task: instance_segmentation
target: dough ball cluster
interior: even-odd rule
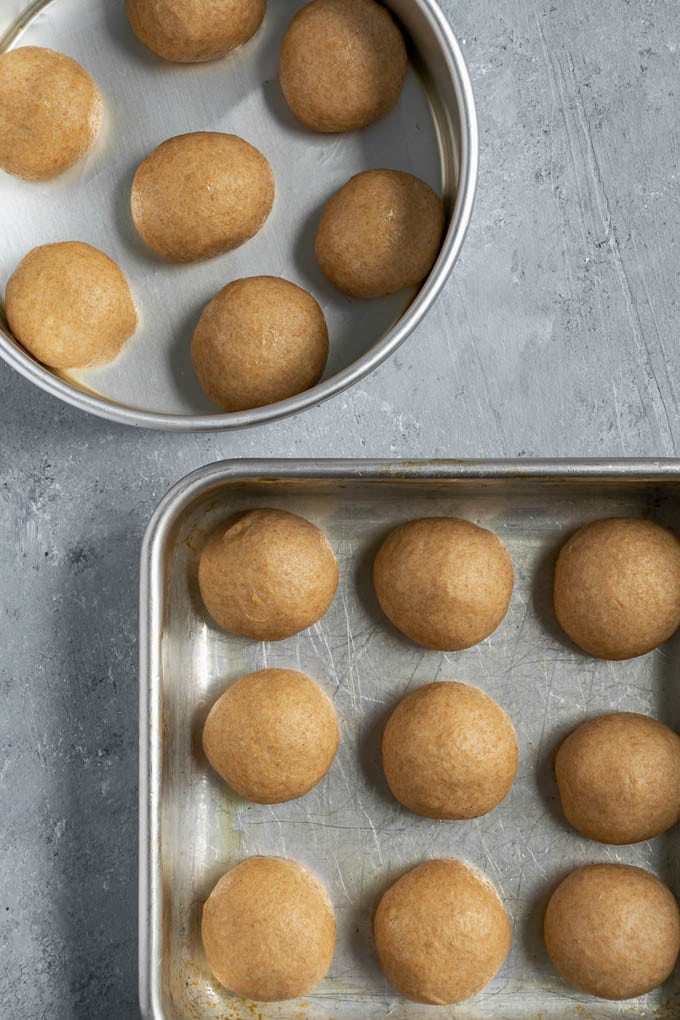
[[[208,539],[199,562],[199,586],[204,603],[213,620],[227,632],[262,641],[276,641],[289,637],[309,627],[324,615],[333,600],[338,585],[338,563],[328,539],[315,525],[296,515],[277,509],[255,509],[247,512],[217,531]]]
[[[126,0],[126,7],[131,27],[142,43],[159,56],[171,62],[190,63],[213,60],[226,55],[249,40],[261,25],[266,9],[266,0],[197,0]]]
[[[63,54],[44,47],[26,46],[0,54],[0,169],[25,180],[43,181],[60,175],[84,158],[97,139],[103,120],[103,101],[96,83],[80,64]]]
[[[209,965],[218,981],[237,996],[260,1001],[283,1001],[309,994],[323,978],[330,967],[336,943],[336,927],[333,909],[325,889],[315,877],[294,861],[275,857],[251,857],[234,867],[220,879],[204,905],[201,929],[203,945]]]
[[[238,794],[256,803],[269,804],[279,803],[302,797],[323,778],[332,764],[339,742],[338,726],[332,703],[318,685],[300,672],[282,669],[266,669],[243,677],[225,691],[212,708],[203,729],[203,748],[212,767]]]
[[[87,244],[79,242],[63,242],[35,248],[23,259],[8,281],[6,289],[6,307],[7,319],[14,336],[36,359],[52,368],[65,370],[100,365],[113,360],[137,327],[137,312],[127,281],[116,263],[104,253]]]
[[[373,0],[314,0],[299,11],[290,23],[283,40],[280,56],[280,83],[289,108],[304,125],[316,132],[346,132],[367,126],[383,116],[395,106],[400,96],[407,72],[408,58],[401,32],[388,11]]]
[[[190,263],[227,254],[256,236],[272,212],[276,188],[273,170],[265,156],[244,138],[215,131],[196,131],[168,138],[143,159],[134,177],[130,198],[131,218],[141,239],[153,254],[171,263]],[[330,349],[325,315],[312,295],[279,277],[260,275],[228,282],[206,307],[192,339],[192,360],[200,386],[223,413],[238,413],[284,401],[315,386],[323,376]],[[295,14],[281,42],[280,85],[292,112],[311,131],[346,132],[370,125],[390,111],[399,100],[409,65],[403,34],[389,11],[374,0],[313,0]],[[323,272],[339,290],[353,297],[378,298],[421,283],[432,269],[443,238],[445,215],[442,200],[422,179],[393,170],[378,169],[355,176],[326,204],[318,228],[314,250]],[[63,54],[41,47],[22,47],[0,55],[0,169],[34,181],[59,175],[83,158],[95,142],[102,123],[103,101],[96,84],[79,64]],[[244,44],[258,31],[266,12],[266,0],[125,0],[130,27],[145,46],[166,61],[188,63],[216,60]],[[82,314],[65,315],[59,302],[52,309],[58,327],[72,325],[75,334],[68,345],[62,333],[52,344],[38,343],[40,361],[54,369],[86,368],[110,362],[123,345],[123,322],[129,320],[129,302],[125,302],[108,329],[93,327],[94,311],[79,305]],[[27,330],[19,339],[30,351],[32,340]]]

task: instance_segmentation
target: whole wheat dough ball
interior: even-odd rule
[[[451,517],[435,517],[415,520],[395,528],[386,538],[376,556],[373,568],[373,581],[379,602],[387,617],[405,635],[420,645],[438,650],[455,651],[470,647],[484,640],[498,627],[507,612],[513,587],[513,567],[505,546],[494,533],[463,520]]]
[[[13,175],[28,180],[45,180],[58,176],[81,160],[95,143],[101,127],[103,116],[103,102],[96,83],[79,63],[61,53],[42,47],[27,46],[8,51],[0,56],[0,168]]]
[[[272,857],[251,857],[234,867],[221,878],[205,903],[202,918],[202,940],[209,966],[219,982],[236,995],[258,1001],[282,1001],[309,994],[325,976],[332,962],[336,939],[336,925],[332,905],[322,884],[299,864],[287,859]]]
[[[445,224],[443,201],[425,182],[408,173],[381,169],[363,172],[353,177],[331,198],[322,211],[315,243],[316,257],[324,274],[341,291],[358,298],[378,298],[418,284],[429,274],[440,250]]]
[[[338,583],[338,564],[331,545],[322,531],[304,518],[279,509],[258,509],[246,512],[216,531],[208,540],[200,558],[198,580],[204,604],[214,621],[226,631],[257,640],[283,640],[309,627],[323,616],[332,602]]]
[[[299,672],[282,669],[266,669],[243,677],[225,691],[210,711],[203,730],[203,746],[210,764],[238,794],[256,803],[275,804],[302,797],[323,778],[332,764],[339,742],[338,724],[331,701],[316,683]]]
[[[673,970],[680,948],[680,909],[671,891],[653,875],[639,868],[618,864],[595,864],[575,869],[557,888],[549,901],[545,916],[544,932],[547,951],[555,967],[569,983],[590,994],[612,1000],[630,999],[649,992],[664,982]]]
[[[8,323],[15,338],[38,360],[50,367],[58,369],[84,368],[113,361],[137,326],[137,312],[127,281],[117,264],[103,252],[83,242],[63,242],[35,248],[25,256],[7,283],[5,301]]]
[[[387,782],[396,799],[415,813],[438,819],[465,819],[478,817],[489,812],[503,800],[511,788],[518,767],[518,746],[513,724],[508,716],[494,700],[476,688],[458,682],[436,682],[417,689],[402,699],[389,718],[382,738],[382,760]]]
[[[221,57],[248,41],[261,25],[265,12],[267,0],[175,0],[126,0],[127,13],[134,32],[147,47],[168,61],[187,63],[207,61]]]
[[[408,62],[406,48],[400,31],[386,8],[372,0],[314,0],[299,11],[290,24],[283,39],[280,57],[280,82],[288,105],[297,118],[316,132],[343,132],[363,127],[382,117],[394,107],[399,99],[406,75]]]
[[[680,820],[680,737],[665,725],[650,717],[633,713],[615,713],[590,720],[577,727],[561,744],[555,760],[555,771],[563,810],[568,821],[585,836],[608,844],[630,844],[650,839],[666,831]]]
[[[376,948],[385,977],[402,996],[419,1003],[443,1005],[465,1001],[479,993],[497,973],[507,956],[511,941],[511,926],[497,891],[489,880],[480,872],[460,860],[432,860],[414,868],[393,884],[382,897],[376,912],[373,925]]]
[[[680,624],[680,542],[669,530],[649,521],[633,518],[614,518],[596,521],[579,529],[562,548],[556,566],[554,585],[554,604],[558,621],[575,644],[593,656],[614,660],[627,659],[647,653],[669,638]]]
[[[169,261],[183,263],[208,258],[234,249],[255,235],[265,223],[273,206],[275,191],[274,175],[268,161],[256,148],[238,136],[214,132],[194,132],[171,138],[160,145],[141,163],[134,177],[131,199],[132,216],[139,234],[154,252]]]
[[[266,405],[285,399],[310,388],[321,378],[327,361],[329,345],[326,320],[318,303],[307,291],[283,279],[263,276],[238,280],[226,286],[205,308],[193,336],[192,360],[201,385],[210,398],[225,411],[233,412]]]

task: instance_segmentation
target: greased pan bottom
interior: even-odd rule
[[[587,658],[562,638],[551,612],[551,583],[555,553],[568,534],[583,522],[608,515],[644,515],[680,529],[680,465],[675,462],[495,463],[226,462],[202,469],[178,484],[163,500],[147,532],[142,561],[141,608],[141,802],[140,991],[144,1016],[158,1020],[305,1018],[310,1020],[433,1017],[434,1010],[399,1000],[384,983],[370,936],[372,913],[383,889],[407,867],[433,856],[460,856],[481,867],[498,886],[515,927],[511,955],[496,980],[474,1001],[436,1014],[468,1020],[643,1017],[670,1018],[680,1016],[680,973],[662,989],[634,1002],[608,1003],[577,993],[561,981],[546,958],[540,930],[547,896],[570,869],[587,862],[618,861],[650,868],[680,894],[680,834],[677,829],[651,842],[617,849],[580,838],[562,819],[552,774],[552,756],[560,739],[584,717],[616,709],[644,712],[680,728],[678,640],[640,659],[614,664]],[[329,977],[305,1002],[277,1005],[243,1003],[222,989],[209,974],[200,942],[201,905],[221,872],[250,854],[286,855],[310,867],[329,885],[338,918],[338,948]],[[398,806],[386,788],[379,761],[380,732],[388,712],[406,690],[436,679],[457,679],[478,685],[498,700],[513,718],[520,745],[520,768],[510,796],[492,814],[471,822],[439,822],[417,817]],[[485,643],[462,653],[442,654],[415,647],[388,625],[373,597],[370,579],[372,557],[387,530],[402,520],[436,514],[456,514],[494,529],[508,545],[515,566],[516,583],[510,611],[500,629]],[[306,516],[326,531],[339,555],[342,581],[330,613],[308,631],[282,643],[258,644],[219,633],[207,620],[196,587],[197,560],[207,534],[231,513],[255,506],[276,506]],[[211,772],[201,752],[201,728],[208,710],[225,685],[245,672],[266,666],[295,667],[316,678],[333,698],[341,724],[341,748],[327,778],[304,799],[267,808],[240,801]]]

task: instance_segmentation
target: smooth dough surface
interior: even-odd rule
[[[464,862],[456,860],[433,860],[414,868],[392,885],[382,897],[374,918],[375,945],[385,976],[401,995],[415,1002],[438,1005],[462,1002],[478,994],[498,972],[509,952],[511,937],[510,923],[496,889],[484,875]]]
[[[373,572],[375,590],[382,609],[394,625],[410,639],[423,646],[446,651],[462,650],[483,641],[499,626],[509,606],[513,585],[513,568],[507,549],[495,534],[466,521],[452,517],[434,517],[415,520],[395,528],[387,537],[375,557]]]
[[[306,519],[279,509],[258,509],[246,512],[218,530],[208,539],[199,562],[199,586],[205,606],[216,623],[226,631],[257,640],[281,640],[306,629],[322,617],[332,602],[338,583],[338,565],[333,549],[322,531]]]
[[[316,257],[324,274],[337,288],[351,296],[368,299],[382,297],[421,283],[430,272],[440,250],[445,224],[443,200],[425,182],[410,174],[392,170],[379,169],[362,172],[352,178],[331,198],[322,211],[315,243]]]
[[[619,864],[597,864],[575,869],[557,888],[549,901],[544,922],[545,941],[548,953],[555,967],[570,984],[590,994],[612,1000],[631,999],[655,989],[669,977],[675,965],[680,949],[680,909],[671,891],[653,875],[642,869]]]
[[[234,412],[275,403],[308,389],[321,379],[327,360],[329,344],[327,324],[320,306],[311,294],[286,280],[272,277],[254,277],[236,281],[226,286],[206,307],[195,330],[192,343],[192,360],[201,385],[210,398],[225,411]]]
[[[125,0],[131,27],[142,43],[164,59],[174,62],[202,62],[222,57],[250,39],[261,25],[266,9],[266,0],[165,0]]]
[[[140,165],[133,180],[131,206],[134,223],[141,237],[155,253],[172,262],[190,262],[215,256],[242,245],[262,228],[272,208],[275,195],[274,175],[266,158],[253,146],[238,136],[216,132],[194,132],[171,138],[159,145]]]
[[[671,531],[652,522],[635,518],[610,518],[591,523],[578,530],[567,542],[561,551],[556,566],[554,585],[554,603],[557,619],[570,638],[582,649],[595,657],[614,660],[627,659],[647,653],[669,638],[680,624],[680,542]]]
[[[282,669],[267,669],[244,676],[225,691],[210,711],[203,730],[203,746],[210,764],[237,793],[254,802],[266,804],[278,803],[302,797],[323,778],[332,764],[339,742],[338,724],[331,701],[317,684],[299,672]]]
[[[331,964],[335,948],[336,928],[332,905],[322,884],[299,864],[287,859],[272,857],[251,857],[230,870],[220,879],[204,905],[202,920],[202,939],[209,965],[218,981],[236,995],[257,1001],[282,1001],[309,994],[325,976]]]
[[[610,844],[628,844],[650,839],[666,831],[680,820],[680,736],[654,718],[634,713],[615,713],[586,721],[574,730],[561,744],[555,760],[555,771],[563,810],[568,821],[586,837]]]
[[[394,796],[411,811],[432,818],[461,819],[474,818],[486,814],[499,804],[509,792],[517,770],[518,750],[516,735],[510,718],[494,700],[477,688],[457,682],[436,682],[417,689],[402,699],[389,718],[382,738],[382,760],[387,782]]]
[[[406,75],[408,63],[406,48],[400,30],[385,7],[370,0],[313,0],[294,17],[284,36],[280,58],[280,82],[288,105],[297,118],[316,132],[343,132],[367,126],[391,110],[399,99]]]
[[[56,177],[80,161],[96,142],[103,119],[103,101],[96,83],[80,64],[63,54],[46,48],[30,46],[14,49],[0,55],[0,169],[20,178],[38,181]]]
[[[110,362],[118,355],[125,342],[137,329],[137,313],[129,286],[118,265],[103,252],[83,242],[62,242],[33,249],[21,262],[8,281],[5,300],[7,319],[14,336],[35,358],[50,367],[60,369],[82,368]]]

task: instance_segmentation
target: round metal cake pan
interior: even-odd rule
[[[372,128],[342,136],[315,136],[294,123],[281,97],[276,74],[278,47],[286,24],[305,0],[281,0],[271,3],[261,32],[235,56],[206,65],[182,66],[165,64],[146,51],[130,32],[123,5],[104,0],[47,0],[26,6],[24,0],[13,0],[0,13],[1,51],[18,45],[46,45],[79,59],[96,78],[104,94],[108,114],[102,138],[84,164],[57,181],[43,185],[27,184],[0,173],[0,288],[25,253],[36,245],[61,240],[88,240],[115,258],[128,276],[141,312],[141,330],[111,367],[59,375],[34,360],[13,338],[0,315],[0,354],[7,363],[44,390],[70,404],[104,418],[126,424],[177,431],[213,431],[247,427],[289,416],[322,402],[361,380],[397,349],[421,321],[447,281],[461,249],[472,213],[478,166],[478,135],[474,99],[463,55],[452,28],[435,0],[391,0],[385,3],[405,30],[412,65],[399,107]],[[129,186],[136,166],[149,151],[166,138],[186,130],[231,130],[256,144],[270,158],[277,176],[277,201],[271,218],[259,236],[233,254],[189,267],[170,266],[153,259],[134,232],[129,213]],[[230,280],[258,273],[285,276],[314,293],[328,316],[332,350],[326,376],[313,388],[279,403],[239,413],[213,411],[192,373],[189,355],[190,338],[203,305]],[[419,290],[377,302],[350,301],[325,282],[313,258],[313,232],[322,204],[348,177],[362,169],[382,166],[406,170],[424,178],[444,195],[449,218],[443,246],[431,273]]]

